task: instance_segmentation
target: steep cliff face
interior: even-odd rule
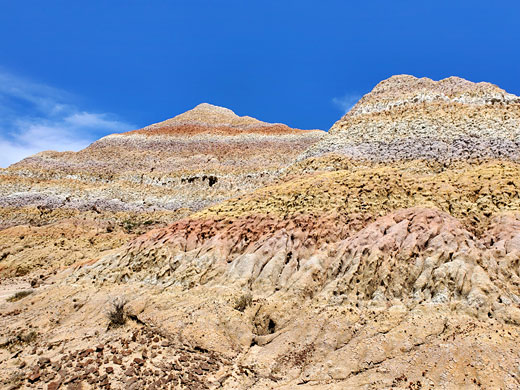
[[[326,133],[301,133],[281,125],[271,125],[235,116],[226,109],[204,106],[148,128],[106,138],[89,147],[99,162],[107,150],[121,149],[126,158],[115,175],[123,176],[157,152],[159,139],[175,140],[176,152],[144,177],[182,171],[182,177],[195,177],[194,172],[219,179],[210,186],[207,178],[199,182],[215,189],[223,183],[239,183],[239,191],[224,187],[218,202],[201,202],[203,189],[186,199],[189,210],[167,226],[159,225],[117,249],[95,256],[90,253],[74,261],[74,266],[41,281],[33,295],[0,307],[6,319],[2,335],[15,357],[5,353],[4,366],[15,372],[16,358],[23,358],[45,378],[59,375],[70,382],[124,388],[128,386],[164,388],[172,384],[189,388],[269,389],[420,388],[518,388],[520,305],[520,165],[518,161],[519,99],[490,84],[451,78],[439,81],[397,75],[381,83]],[[125,298],[128,321],[125,327],[108,330],[105,312],[115,298]],[[43,342],[27,342],[28,324],[39,327]],[[40,363],[40,355],[66,364],[60,375],[52,363]],[[198,150],[217,159],[203,162],[189,150]],[[88,351],[93,342],[111,346]],[[74,377],[73,367],[80,367],[80,377]]]

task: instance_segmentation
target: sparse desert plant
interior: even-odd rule
[[[22,345],[29,344],[33,343],[38,338],[38,333],[34,331],[30,331],[26,332],[25,331],[21,331],[9,338],[3,343],[0,344],[0,348],[4,348],[11,349],[16,346]]]
[[[38,333],[34,331],[28,331],[30,332],[20,334],[19,337],[20,341],[23,343],[29,344],[33,342],[37,339]]]
[[[252,304],[252,296],[249,292],[240,296],[235,303],[234,308],[234,309],[239,311],[242,312],[248,307]]]
[[[7,299],[8,302],[15,302],[33,293],[35,291],[31,290],[22,290],[24,291],[19,291],[14,294],[14,295]]]
[[[122,326],[126,323],[127,318],[126,305],[127,301],[123,298],[116,298],[110,303],[111,307],[109,309],[107,313],[107,317],[109,321],[108,327],[110,328]]]
[[[122,222],[122,226],[125,232],[128,233],[132,233],[139,225],[139,223],[135,221],[131,220],[125,220]]]

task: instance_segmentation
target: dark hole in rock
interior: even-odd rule
[[[268,328],[268,332],[269,334],[273,334],[275,332],[276,326],[275,322],[271,319],[269,319]]]
[[[286,254],[285,265],[289,263],[292,258],[292,251],[290,251]]]

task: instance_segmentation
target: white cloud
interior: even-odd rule
[[[32,82],[0,70],[0,167],[5,167],[33,154],[46,150],[66,151],[70,150],[75,151],[82,149],[101,136],[111,133],[125,131],[133,129],[134,125],[118,120],[113,114],[103,113],[86,112],[73,103],[75,99],[71,94],[52,87]]]
[[[338,108],[342,110],[342,112],[346,114],[359,100],[362,96],[355,94],[347,94],[342,97],[332,99],[333,104],[337,106]]]

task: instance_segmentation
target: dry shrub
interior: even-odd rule
[[[111,302],[111,306],[107,313],[107,317],[109,321],[109,328],[117,327],[122,326],[126,323],[127,317],[127,313],[125,307],[127,303],[124,298],[116,298]]]
[[[23,290],[25,291],[20,291],[14,294],[14,295],[7,299],[8,302],[14,302],[20,300],[25,297],[33,293],[35,291],[31,290]]]
[[[252,295],[249,293],[240,296],[235,303],[234,308],[234,309],[239,311],[242,312],[248,307],[252,304]]]

